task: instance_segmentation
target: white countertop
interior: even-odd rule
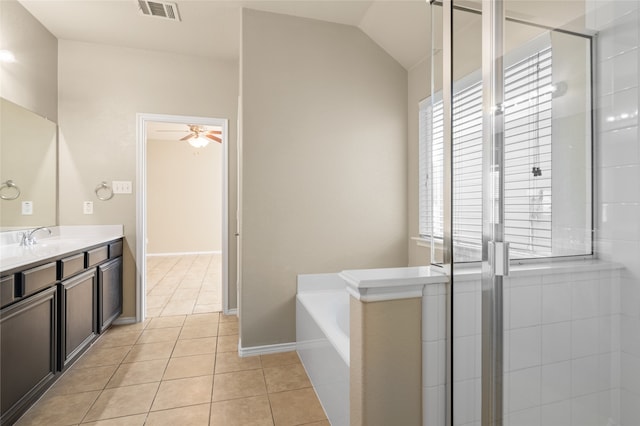
[[[6,271],[50,258],[59,256],[123,237],[123,225],[90,225],[88,226],[68,226],[50,227],[52,233],[50,237],[46,231],[37,231],[36,236],[37,244],[30,246],[19,246],[21,232],[4,232],[0,238],[0,272]]]

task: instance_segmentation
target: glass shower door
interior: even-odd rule
[[[618,295],[621,290],[614,267],[598,260],[593,248],[593,80],[594,42],[587,28],[589,3],[580,1],[552,2],[501,0],[477,2],[443,1],[443,86],[445,203],[450,203],[450,228],[444,230],[445,263],[449,249],[452,277],[450,318],[452,350],[451,425],[533,425],[548,426],[619,425],[620,392],[618,388],[620,357],[616,342],[620,327]]]

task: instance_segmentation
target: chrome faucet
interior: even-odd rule
[[[37,231],[42,230],[46,230],[50,236],[52,232],[49,228],[42,226],[43,227],[38,227],[30,231],[26,231],[22,233],[22,237],[21,239],[20,246],[31,246],[37,244],[37,240],[35,238],[34,233]]]

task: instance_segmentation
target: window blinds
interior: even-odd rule
[[[547,256],[551,254],[551,109],[552,97],[551,48],[548,47],[505,69],[505,239],[510,242],[514,253],[517,257],[536,256]],[[479,260],[482,237],[482,87],[479,81],[453,93],[453,166],[454,174],[453,227],[454,249],[465,249],[466,260]],[[443,238],[443,105],[440,99],[427,99],[420,104],[419,199],[419,231],[421,236]]]

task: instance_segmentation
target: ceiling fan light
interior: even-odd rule
[[[203,137],[199,134],[196,138],[192,138],[188,140],[188,143],[195,148],[201,148],[205,147],[209,144],[209,140],[207,138]]]

